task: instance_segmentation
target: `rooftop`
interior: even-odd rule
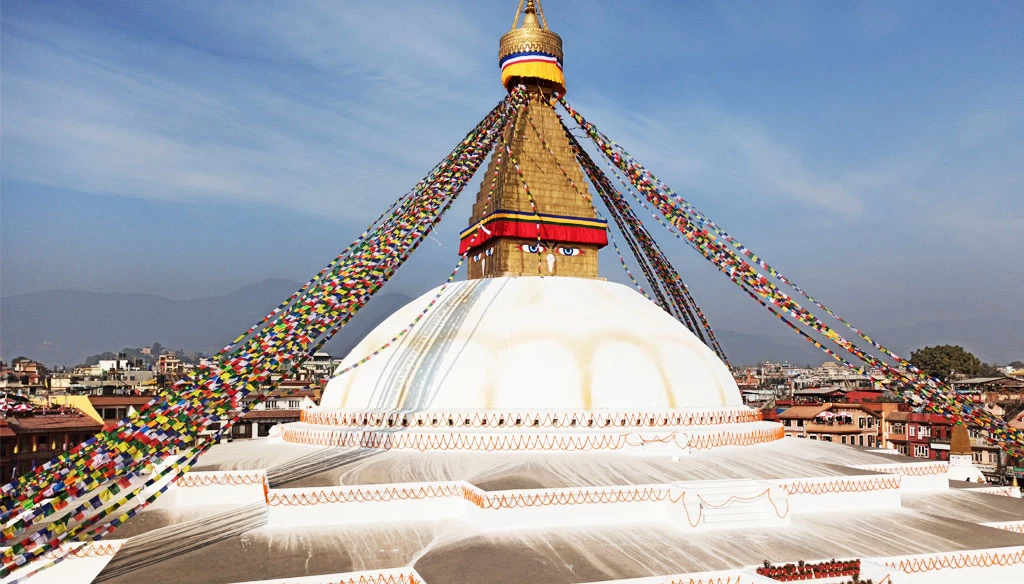
[[[62,429],[88,430],[98,432],[103,425],[88,416],[77,414],[51,415],[9,418],[9,424],[17,433],[30,432],[41,432]]]

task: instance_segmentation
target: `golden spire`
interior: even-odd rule
[[[967,426],[961,423],[953,424],[951,432],[951,436],[950,455],[961,455],[972,456],[972,451],[971,443]]]
[[[598,251],[607,244],[607,223],[597,217],[586,186],[586,178],[551,102],[553,92],[564,93],[561,37],[549,29],[539,0],[519,0],[512,28],[501,37],[499,52],[503,83],[509,91],[521,84],[525,89],[526,101],[506,129],[486,171],[486,176],[494,178],[482,184],[467,227],[460,235],[460,253],[469,254],[468,279],[528,276],[598,277]]]

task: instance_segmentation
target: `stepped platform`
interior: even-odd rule
[[[964,581],[984,568],[985,578],[1024,567],[1024,501],[1000,489],[950,488],[943,465],[847,446],[788,438],[754,446],[722,448],[680,456],[666,454],[494,452],[415,452],[304,446],[265,439],[217,445],[150,508],[128,521],[109,541],[85,547],[38,577],[43,582],[92,571],[96,582],[198,582],[229,584],[254,582],[325,583],[549,582],[566,584],[628,581],[632,584],[680,582],[773,582],[754,573],[766,558],[775,563],[823,561],[836,556],[863,561],[862,576],[906,582]]]

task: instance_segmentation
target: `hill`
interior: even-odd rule
[[[276,278],[250,285],[223,296],[177,301],[154,295],[57,291],[32,293],[0,299],[0,356],[5,360],[24,355],[51,365],[75,365],[92,354],[160,343],[167,348],[213,353],[279,304],[301,284]],[[980,318],[921,323],[910,326],[871,331],[873,337],[908,357],[911,350],[930,344],[960,344],[987,362],[1003,363],[1024,358],[1024,322],[1011,319]],[[818,365],[827,358],[822,352],[780,326],[779,335],[745,333],[727,330],[716,331],[733,364],[751,364],[766,360]],[[325,348],[335,355],[344,355],[364,336],[392,312],[412,300],[406,294],[385,292],[373,299]]]

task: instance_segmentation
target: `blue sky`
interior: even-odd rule
[[[46,289],[145,292],[177,298],[217,295],[272,276],[304,281],[344,247],[370,220],[426,173],[503,95],[496,60],[497,39],[511,24],[515,0],[335,2],[46,2],[7,0],[2,5],[2,195],[0,203],[0,293],[5,296]],[[577,108],[689,200],[819,298],[866,328],[933,320],[1024,314],[1024,34],[1024,4],[1017,2],[690,2],[547,0],[547,21],[565,39],[568,98]],[[716,325],[737,330],[782,330],[692,251],[654,230]],[[414,294],[442,281],[456,261],[455,235],[465,222],[475,190],[468,190],[440,229],[387,289]],[[603,276],[623,280],[612,254],[604,253]]]

